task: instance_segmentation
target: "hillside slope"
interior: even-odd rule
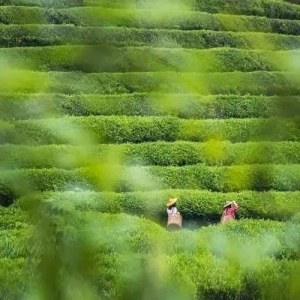
[[[171,295],[168,286],[178,282],[177,299],[291,299],[300,292],[294,283],[298,281],[299,254],[298,217],[300,210],[300,84],[300,5],[280,0],[246,0],[238,4],[233,0],[136,1],[94,0],[51,1],[35,0],[0,0],[0,168],[0,201],[3,218],[0,233],[5,238],[0,248],[0,265],[10,268],[10,281],[0,272],[4,282],[0,287],[0,299],[15,299],[28,287],[21,272],[25,266],[30,278],[34,276],[27,264],[27,258],[37,261],[56,253],[54,261],[65,260],[59,249],[77,247],[79,266],[64,265],[66,274],[87,274],[82,266],[86,263],[95,273],[91,274],[96,299],[148,299],[139,288],[134,292],[128,287],[150,285],[155,293],[165,299]],[[185,230],[170,235],[161,227],[166,225],[165,203],[169,197],[179,197],[178,206],[183,216]],[[143,273],[143,265],[160,246],[170,274],[159,277]],[[234,200],[239,203],[238,222],[222,228],[218,224],[225,200]],[[33,219],[53,239],[44,237],[31,250],[29,246]],[[91,237],[91,261],[86,262],[85,236]],[[163,288],[159,286],[172,273],[175,281],[167,279]],[[188,230],[211,224],[215,225],[193,231]],[[62,286],[76,286],[67,279]],[[81,292],[86,289],[81,281],[78,288]],[[103,235],[91,230],[95,226]],[[135,272],[131,259],[137,263]],[[40,285],[48,288],[47,280]],[[50,299],[59,295],[50,293]],[[39,210],[41,203],[46,207]],[[247,266],[247,252],[250,258]]]

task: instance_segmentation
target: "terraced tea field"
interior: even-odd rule
[[[181,1],[103,0],[0,0],[0,238],[0,299],[165,299],[299,299],[300,257],[300,7],[298,1],[268,0],[185,0]],[[167,217],[165,204],[170,197],[178,197],[178,207],[183,217],[183,229],[176,233],[165,230]],[[236,200],[240,206],[235,224],[219,225],[223,204],[228,200]]]

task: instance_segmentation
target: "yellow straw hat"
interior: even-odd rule
[[[226,201],[226,202],[223,207],[225,208],[226,207],[232,204],[232,201]]]
[[[174,204],[175,202],[176,204],[177,198],[173,198],[169,199],[169,200],[166,205],[168,207]]]

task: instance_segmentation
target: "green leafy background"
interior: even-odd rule
[[[148,0],[0,0],[0,300],[67,299],[209,300],[300,299],[300,9],[299,0]],[[166,231],[167,216],[165,204],[170,197],[178,197],[178,207],[183,216],[183,228],[175,232]],[[234,199],[240,206],[235,223],[219,225],[223,203]]]

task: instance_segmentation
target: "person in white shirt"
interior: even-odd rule
[[[177,198],[171,198],[167,203],[167,211],[168,217],[167,228],[170,230],[177,230],[181,228],[182,226],[182,217],[176,206]]]
[[[180,213],[177,208],[176,206],[177,198],[171,198],[167,203],[167,213],[169,217],[172,214],[180,214]]]

